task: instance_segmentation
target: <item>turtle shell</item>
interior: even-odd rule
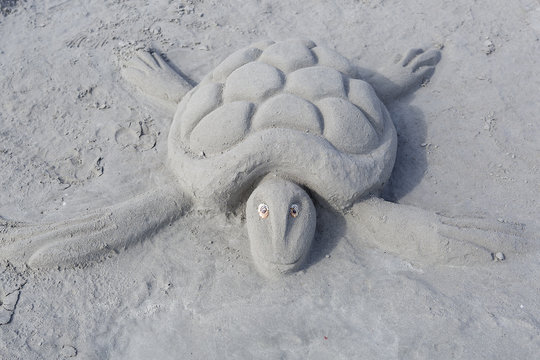
[[[390,175],[396,156],[396,132],[388,112],[369,83],[355,77],[355,69],[347,58],[328,48],[320,46],[309,40],[289,40],[280,42],[267,41],[251,45],[232,54],[222,62],[185,96],[178,106],[169,135],[168,152],[171,167],[176,174],[183,188],[204,202],[225,207],[233,207],[244,197],[247,190],[264,176],[272,173],[294,181],[307,187],[338,209],[346,208],[363,196],[380,188]]]

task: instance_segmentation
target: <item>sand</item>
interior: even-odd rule
[[[537,90],[540,84],[537,60],[540,53],[540,4],[536,1],[479,1],[473,4],[461,0],[450,3],[435,1],[423,4],[395,1],[347,1],[331,3],[243,2],[124,2],[2,1],[0,23],[0,159],[0,217],[32,223],[57,222],[127,200],[163,185],[170,112],[139,95],[120,75],[120,63],[137,49],[154,48],[167,55],[168,60],[195,84],[232,51],[264,38],[308,37],[372,69],[413,47],[441,47],[443,56],[429,84],[388,107],[399,133],[396,165],[384,198],[448,216],[483,217],[503,225],[522,228],[531,250],[485,263],[458,265],[425,262],[371,244],[354,211],[343,214],[318,209],[318,228],[306,269],[273,282],[259,275],[253,266],[244,219],[224,213],[191,212],[157,234],[124,251],[112,252],[104,260],[72,269],[34,270],[1,262],[0,275],[0,359],[47,359],[62,358],[103,359],[250,358],[323,359],[534,358],[540,349],[539,256],[537,249],[540,157]],[[411,252],[404,238],[400,252]]]

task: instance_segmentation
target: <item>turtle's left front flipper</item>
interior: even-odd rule
[[[355,205],[351,211],[355,221],[354,225],[361,239],[365,240],[366,244],[377,247],[411,261],[423,264],[438,264],[443,265],[470,266],[489,263],[501,256],[511,258],[532,250],[534,242],[526,237],[525,225],[473,217],[448,217],[411,206],[392,203],[376,198],[372,198]]]
[[[158,231],[164,226],[179,218],[190,206],[190,202],[175,186],[171,185],[135,197],[117,205],[102,209],[83,217],[71,219],[60,223],[40,225],[31,225],[4,221],[0,224],[3,228],[0,232],[0,259],[5,259],[15,263],[26,263],[33,268],[38,268],[76,265],[98,258],[108,252],[124,249]]]

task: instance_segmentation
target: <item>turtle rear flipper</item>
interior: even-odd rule
[[[109,252],[116,252],[142,240],[178,218],[190,207],[190,203],[181,192],[171,185],[138,196],[116,205],[96,211],[89,215],[83,217],[71,219],[60,223],[34,225],[11,223],[2,224],[4,229],[0,234],[0,259],[5,259],[15,263],[26,263],[33,268],[42,268],[82,264],[100,257]]]
[[[130,60],[124,62],[121,71],[122,76],[133,85],[146,95],[159,102],[173,112],[178,104],[185,94],[193,88],[189,81],[171,67],[158,53],[143,50],[139,50]]]
[[[441,51],[434,49],[425,51],[421,49],[410,49],[405,56],[401,57],[397,62],[389,64],[376,72],[359,67],[356,68],[358,76],[371,84],[383,102],[386,104],[400,97],[415,91],[424,83],[429,80],[435,71],[435,67],[441,59]]]

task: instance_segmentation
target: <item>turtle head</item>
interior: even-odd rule
[[[316,222],[316,212],[312,201],[308,194],[295,183],[277,178],[264,181],[253,191],[246,204],[246,217],[251,253],[256,266],[260,272],[269,277],[277,277],[295,271],[302,266],[308,255],[315,232]]]

